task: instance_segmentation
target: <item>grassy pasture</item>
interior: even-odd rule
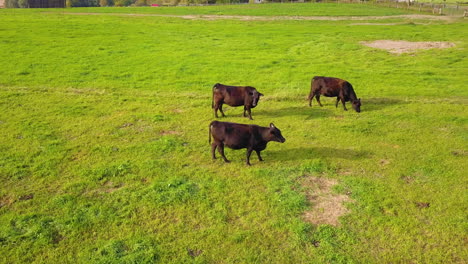
[[[156,14],[187,15],[242,15],[265,16],[350,16],[393,15],[409,14],[410,11],[399,9],[374,6],[367,3],[363,9],[363,5],[349,4],[339,4],[335,3],[321,4],[308,3],[298,4],[276,4],[252,5],[253,4],[230,5],[202,6],[197,6],[157,7],[137,7],[115,8],[88,8],[56,9],[52,12],[79,12],[106,13],[121,13]]]
[[[397,25],[354,25],[355,21],[275,21],[191,20],[165,17],[93,15],[70,15],[62,12],[76,12],[200,14],[281,15],[368,15],[399,14],[404,11],[357,5],[282,5],[171,8],[163,9],[116,8],[47,10],[0,10],[0,180],[0,263],[414,263],[464,263],[468,258],[466,250],[467,224],[467,108],[466,69],[467,27],[465,19],[448,22],[401,19],[383,20]],[[264,125],[274,122],[287,140],[284,144],[271,143],[263,153],[264,163],[252,158],[252,167],[244,166],[245,151],[225,150],[231,164],[210,160],[207,125],[214,119],[211,107],[211,87],[215,82],[256,86],[265,96],[253,111],[253,122],[241,117],[242,109],[226,107],[227,121]],[[314,176],[339,180],[334,192],[349,195],[355,202],[346,204],[351,213],[340,218],[341,226],[315,225],[303,221],[300,215],[311,206],[300,183],[302,178]],[[363,103],[361,114],[334,107],[334,99],[322,98],[323,107],[308,108],[306,98],[313,75],[337,76],[351,81]],[[363,46],[359,42],[380,39],[419,41],[449,41],[457,44],[454,48],[395,55]]]

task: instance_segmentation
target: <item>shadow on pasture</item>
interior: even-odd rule
[[[274,151],[269,151],[267,148],[264,152],[264,158],[269,160],[282,161],[290,161],[311,159],[318,158],[336,158],[352,160],[356,160],[365,159],[370,157],[372,153],[365,151],[356,150],[350,149],[342,149],[326,147],[312,147],[308,148],[296,148],[286,149]]]
[[[380,110],[387,107],[391,106],[408,104],[409,102],[404,101],[402,100],[391,98],[368,98],[366,99],[364,98],[360,100],[362,104],[361,109],[363,112],[366,111],[373,111]]]
[[[318,107],[300,106],[293,107],[288,107],[277,109],[263,110],[255,111],[255,109],[252,110],[252,115],[260,116],[273,117],[285,117],[289,116],[294,117],[302,116],[306,120],[317,118],[329,117],[333,115],[333,114],[330,110]]]

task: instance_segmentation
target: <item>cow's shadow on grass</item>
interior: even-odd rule
[[[295,148],[279,150],[270,150],[266,149],[263,154],[264,158],[268,160],[283,161],[287,161],[304,160],[318,158],[336,158],[352,160],[359,160],[369,158],[372,154],[371,152],[342,148],[318,147],[312,147],[308,148]]]
[[[289,117],[287,116],[296,117],[302,117],[306,120],[317,118],[321,118],[333,116],[333,112],[330,110],[318,106],[314,107],[304,106],[295,106],[293,107],[286,107],[277,109],[273,109],[259,110],[258,111],[252,110],[252,115],[258,116],[273,117]]]
[[[392,98],[371,98],[365,99],[365,98],[360,100],[362,104],[361,109],[363,112],[368,111],[376,111],[381,110],[385,108],[397,105],[404,105],[409,103],[409,102],[398,99]],[[347,105],[349,104],[352,108],[351,104],[347,103]]]

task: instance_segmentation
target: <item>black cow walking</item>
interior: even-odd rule
[[[211,147],[212,158],[216,159],[215,153],[216,147],[225,162],[230,162],[226,157],[224,153],[224,145],[232,149],[238,149],[247,148],[247,153],[246,164],[250,166],[250,158],[252,151],[256,151],[257,154],[260,161],[264,161],[259,153],[266,148],[268,142],[273,141],[284,143],[285,139],[282,135],[280,130],[271,123],[269,127],[263,127],[255,125],[249,125],[226,122],[212,121],[209,126],[209,143],[211,143]],[[213,137],[213,144],[211,141],[211,137]]]
[[[361,104],[360,99],[358,99],[351,84],[348,81],[337,78],[330,77],[314,76],[311,82],[311,90],[308,98],[309,100],[309,106],[311,106],[312,100],[315,96],[319,105],[323,106],[320,101],[320,94],[329,97],[337,97],[336,106],[337,107],[340,99],[343,105],[344,110],[348,111],[347,110],[345,102],[351,101],[353,109],[357,112],[361,112],[360,108]]]
[[[212,108],[214,109],[215,117],[218,118],[217,110],[219,109],[223,117],[226,117],[222,109],[223,104],[226,104],[230,106],[244,106],[243,116],[246,117],[246,111],[248,112],[249,118],[252,121],[251,109],[256,107],[260,98],[263,94],[259,93],[254,87],[248,86],[230,86],[217,83],[213,86],[212,103]]]

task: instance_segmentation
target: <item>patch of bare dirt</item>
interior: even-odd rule
[[[430,203],[426,202],[415,202],[416,207],[420,208],[421,209],[428,208],[430,207]]]
[[[112,193],[124,187],[124,184],[122,183],[114,183],[110,181],[108,181],[106,182],[98,188],[91,190],[87,191],[86,194],[94,196],[96,195],[100,195],[106,193]]]
[[[383,40],[379,40],[375,41],[365,42],[367,41],[359,42],[363,45],[374,48],[387,50],[391,53],[397,54],[408,53],[423,49],[429,49],[440,48],[438,49],[446,48],[450,48],[455,46],[455,44],[450,42],[413,42],[405,41]]]
[[[120,128],[124,128],[129,127],[134,125],[135,124],[131,123],[127,122],[129,123],[124,123],[124,124],[120,126]]]
[[[455,150],[451,152],[452,155],[457,156],[468,156],[468,151],[464,150]]]
[[[344,203],[354,201],[347,195],[337,194],[332,191],[332,187],[338,183],[337,180],[320,177],[306,177],[301,180],[301,185],[307,190],[306,195],[311,205],[311,209],[303,213],[303,218],[307,221],[316,225],[325,224],[336,226],[339,226],[339,217],[345,215],[349,210],[345,208]]]
[[[171,130],[163,130],[165,131],[161,131],[160,134],[161,135],[163,136],[168,135],[180,135],[180,132]]]
[[[23,195],[18,198],[21,202],[22,201],[29,200],[34,198],[34,194],[25,194],[27,195]]]
[[[15,201],[13,197],[7,195],[3,195],[5,196],[0,197],[0,208],[5,207],[3,206],[8,206],[14,203],[14,201]]]
[[[382,26],[387,26],[400,25],[403,23],[353,23],[349,25],[367,25]]]
[[[390,160],[385,159],[381,159],[379,162],[379,163],[381,166],[385,166],[391,163]]]
[[[188,255],[194,258],[198,256],[204,252],[202,250],[194,249],[187,248],[187,251]]]

